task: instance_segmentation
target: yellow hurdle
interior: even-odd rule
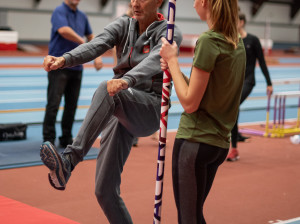
[[[293,134],[300,133],[300,91],[290,91],[286,92],[281,92],[274,94],[274,115],[272,128],[269,127],[270,111],[271,94],[268,94],[268,103],[266,115],[266,123],[264,136],[269,138],[269,136],[273,138],[278,137],[283,137],[287,134]],[[299,97],[299,100],[297,112],[296,125],[291,127],[286,127],[285,124],[285,117],[286,99],[288,98],[292,98],[294,97]]]

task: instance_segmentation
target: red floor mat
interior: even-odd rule
[[[41,224],[39,223],[48,224],[78,224],[78,222],[73,221],[58,215],[39,209],[22,203],[2,196],[0,196],[0,217],[1,223],[10,224],[15,224],[19,223],[26,224]]]

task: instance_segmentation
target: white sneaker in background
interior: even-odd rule
[[[290,137],[290,141],[294,144],[300,144],[300,135],[295,135]]]

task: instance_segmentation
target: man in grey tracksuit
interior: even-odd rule
[[[132,223],[130,215],[120,195],[121,174],[126,160],[130,152],[134,137],[148,136],[159,129],[161,95],[163,75],[160,66],[160,59],[159,52],[161,45],[161,37],[166,36],[166,21],[161,14],[148,13],[161,4],[162,0],[131,0],[135,18],[121,17],[105,27],[104,32],[88,43],[83,44],[60,57],[47,56],[44,61],[44,67],[46,71],[61,68],[69,67],[84,63],[92,60],[115,46],[117,51],[117,65],[113,68],[114,76],[112,80],[102,82],[94,94],[91,105],[79,131],[72,145],[68,145],[63,154],[58,154],[53,145],[46,141],[41,147],[41,159],[50,170],[49,179],[52,186],[63,191],[72,171],[78,162],[82,161],[101,132],[100,152],[97,160],[95,193],[98,201],[110,223]],[[175,26],[174,39],[179,46],[182,39],[181,33]]]

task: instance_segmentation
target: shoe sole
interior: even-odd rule
[[[51,186],[58,190],[65,190],[65,183],[66,183],[63,172],[63,163],[60,157],[54,148],[54,146],[50,143],[44,143],[41,147],[40,152],[40,156],[43,163],[48,167],[50,171],[48,175],[49,183],[50,181]]]
[[[238,155],[237,157],[232,158],[228,158],[225,160],[232,162],[239,160],[240,157]]]

